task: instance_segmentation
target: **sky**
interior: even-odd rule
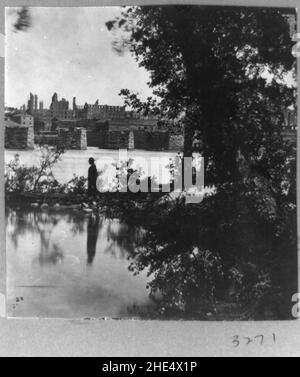
[[[100,104],[117,105],[123,105],[123,99],[118,95],[121,89],[126,88],[139,93],[143,100],[153,93],[148,86],[149,76],[147,72],[139,66],[129,51],[120,56],[112,49],[113,33],[108,31],[105,25],[106,22],[120,16],[121,8],[117,7],[92,7],[56,8],[38,7],[30,9],[32,20],[32,26],[28,31],[14,32],[13,25],[16,19],[16,8],[6,8],[6,69],[5,106],[19,107],[27,103],[30,92],[38,95],[39,99],[44,101],[44,107],[49,107],[53,93],[57,91],[59,98],[66,98],[72,104],[73,97],[77,97],[77,104],[83,106],[85,102],[92,103],[99,99]]]
[[[121,89],[125,88],[140,94],[141,99],[145,99],[153,94],[148,86],[149,74],[139,66],[129,51],[120,56],[113,50],[112,45],[115,35],[107,30],[105,23],[121,15],[121,7],[34,7],[30,9],[32,25],[27,31],[15,32],[13,25],[16,20],[16,8],[6,8],[6,55],[5,106],[19,107],[28,102],[30,92],[38,95],[39,99],[44,101],[44,107],[48,108],[51,102],[52,95],[57,91],[59,98],[66,98],[72,104],[73,97],[77,97],[77,104],[83,106],[85,102],[92,103],[99,99],[100,104],[117,105],[123,105],[123,100],[119,95]],[[290,76],[286,80],[287,84],[291,85],[295,84]]]

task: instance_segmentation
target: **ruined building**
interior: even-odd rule
[[[34,110],[34,96],[31,92],[30,95],[30,97],[27,104],[27,110],[28,114],[32,115]]]
[[[98,100],[93,104],[78,105],[74,96],[71,109],[67,100],[63,98],[59,100],[57,92],[52,97],[50,108],[46,110],[41,100],[38,107],[38,96],[31,93],[26,111],[21,106],[21,116],[6,120],[6,148],[27,149],[32,147],[32,135],[34,131],[34,139],[36,144],[61,145],[68,149],[85,149],[89,147],[97,147],[103,149],[138,149],[158,151],[182,151],[184,144],[184,129],[180,121],[171,123],[153,116],[145,116],[132,111],[126,111],[125,106],[117,106],[101,105]],[[284,115],[282,129],[283,139],[296,145],[297,123],[297,115],[295,109],[283,110]]]
[[[116,106],[100,105],[98,99],[94,104],[90,104],[86,103],[82,106],[76,104],[76,96],[73,99],[73,107],[74,119],[84,119],[88,120],[91,119],[104,120],[112,118],[117,118],[121,119],[126,117],[125,106]]]
[[[9,117],[5,117],[4,124],[5,122],[5,148],[8,149],[25,150],[29,150],[34,148],[34,118],[30,114],[13,114]]]
[[[50,112],[52,120],[53,119],[73,119],[73,111],[69,109],[69,103],[66,99],[62,98],[59,102],[57,93],[54,93],[50,107]]]

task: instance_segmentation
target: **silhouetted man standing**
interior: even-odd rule
[[[91,165],[88,172],[88,194],[91,196],[96,196],[97,192],[97,188],[96,185],[98,176],[98,172],[96,167],[94,158],[90,158],[89,160],[89,164]]]

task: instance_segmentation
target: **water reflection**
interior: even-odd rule
[[[32,303],[25,308],[25,304],[19,305],[18,309],[11,309],[10,315],[31,316],[85,317],[90,316],[127,317],[131,315],[130,307],[137,306],[152,305],[146,289],[147,283],[147,274],[136,277],[129,270],[129,263],[128,259],[143,235],[143,231],[123,223],[115,219],[107,219],[98,214],[87,215],[79,211],[71,210],[62,212],[49,209],[45,212],[26,206],[19,206],[6,207],[8,279],[9,298],[23,297]]]
[[[144,233],[141,228],[131,227],[126,224],[122,223],[118,220],[114,220],[107,223],[106,235],[109,246],[105,250],[105,252],[110,254],[115,257],[127,258],[129,256],[133,255],[136,246],[141,243],[142,238]]]
[[[63,258],[63,252],[61,248],[59,246],[52,238],[53,226],[52,229],[41,229],[40,232],[40,238],[41,250],[38,257],[38,261],[41,266],[47,265],[48,264],[52,264],[54,265],[60,262],[62,262]]]
[[[144,234],[143,230],[135,227],[131,227],[121,222],[117,219],[112,220],[103,218],[98,214],[94,214],[87,216],[78,211],[63,212],[42,212],[35,209],[24,207],[11,208],[6,208],[6,221],[7,235],[17,250],[19,247],[19,240],[22,236],[30,234],[34,235],[38,234],[40,239],[41,249],[39,259],[41,264],[50,262],[55,264],[63,258],[63,252],[54,238],[53,233],[55,229],[60,228],[61,232],[60,239],[65,237],[67,233],[63,228],[65,222],[68,226],[68,231],[74,236],[87,234],[87,264],[92,265],[96,254],[97,244],[100,233],[102,233],[102,237],[106,239],[106,246],[103,252],[111,254],[113,257],[124,258],[132,254],[136,246],[141,240]]]
[[[100,218],[99,214],[94,216],[90,216],[87,227],[87,264],[91,266],[93,262],[96,254],[96,249],[99,233]]]

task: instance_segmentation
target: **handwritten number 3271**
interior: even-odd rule
[[[244,345],[248,346],[252,344],[264,345],[266,338],[264,335],[258,335],[254,337],[242,337],[238,335],[237,335],[233,337],[233,341],[232,341],[234,348],[237,348],[243,345]],[[272,334],[272,340],[275,344],[276,342],[276,334]]]

